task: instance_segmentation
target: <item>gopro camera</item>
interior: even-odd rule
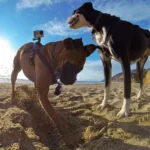
[[[38,30],[34,31],[34,39],[36,40],[42,37],[44,37],[44,33],[43,30]]]

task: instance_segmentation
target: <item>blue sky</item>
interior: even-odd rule
[[[45,44],[48,42],[62,40],[67,37],[78,38],[82,37],[84,44],[88,44],[93,43],[89,30],[84,28],[79,30],[73,30],[69,29],[67,22],[67,18],[71,15],[73,10],[80,6],[88,0],[0,0],[0,56],[0,75],[9,77],[12,67],[12,60],[15,54],[19,47],[27,42],[32,41],[33,35],[33,31],[37,29],[43,29],[45,34],[44,38],[42,39],[42,43]],[[121,19],[126,20],[139,25],[144,28],[150,29],[150,0],[90,0],[89,1],[93,2],[94,7],[99,10],[103,12],[108,13],[119,16]],[[89,57],[88,57],[84,68],[82,72],[78,76],[78,80],[95,81],[99,81],[103,79],[103,69],[102,64],[97,51],[96,51]],[[112,61],[113,69],[113,75],[117,73],[122,71],[119,63]],[[150,60],[145,64],[145,68],[149,68],[150,64]],[[25,78],[23,73],[19,73],[19,78]],[[135,68],[135,65],[132,65],[132,68]]]

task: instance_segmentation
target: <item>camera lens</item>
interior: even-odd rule
[[[43,31],[38,32],[42,35],[43,33]]]

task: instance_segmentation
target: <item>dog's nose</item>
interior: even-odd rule
[[[71,23],[72,19],[72,17],[69,17],[67,20],[68,23]]]
[[[75,83],[76,79],[75,77],[74,79],[70,80],[69,85],[70,83],[70,85]]]
[[[73,78],[74,79],[70,80],[70,85],[75,83],[77,79],[75,78],[77,77]]]

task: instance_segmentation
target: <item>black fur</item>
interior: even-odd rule
[[[131,95],[131,77],[130,62],[138,59],[142,57],[147,48],[150,48],[150,33],[148,30],[140,28],[138,25],[134,25],[131,23],[127,21],[121,20],[119,17],[113,16],[109,14],[103,13],[99,11],[94,9],[91,2],[86,2],[88,3],[85,3],[80,7],[78,9],[74,10],[73,14],[77,13],[80,14],[84,15],[85,19],[92,25],[93,29],[91,33],[94,34],[97,32],[101,33],[104,26],[107,32],[107,36],[110,45],[107,44],[107,42],[103,45],[99,45],[104,49],[105,49],[107,56],[111,58],[111,54],[109,53],[108,52],[110,47],[113,54],[120,62],[121,63],[124,76],[124,98],[128,99]],[[105,79],[105,84],[107,87],[108,83],[108,77],[110,73],[110,63],[103,60]],[[141,85],[143,85],[143,75],[142,77],[143,71],[143,67],[146,61],[146,59],[144,63],[139,61],[137,64],[137,69],[140,80]],[[105,53],[102,54],[105,55]]]
[[[110,60],[108,61],[102,61],[103,63],[104,68],[104,72],[105,82],[106,80],[105,84],[105,88],[107,88],[107,87],[110,83],[111,74],[111,70],[112,64],[111,66],[111,61]]]
[[[86,2],[88,3],[85,3],[80,7],[73,12],[73,14],[77,12],[83,14],[87,21],[94,26],[95,31],[93,32],[101,32],[103,26],[104,27],[105,27],[107,31],[107,36],[112,36],[112,46],[116,54],[120,57],[123,55],[124,51],[115,47],[118,45],[123,45],[120,47],[127,47],[125,51],[131,51],[128,53],[130,61],[136,60],[138,58],[143,54],[147,47],[150,47],[150,41],[149,36],[150,38],[150,33],[148,30],[142,29],[138,26],[131,23],[130,22],[121,20],[119,17],[113,16],[109,14],[106,14],[94,9],[91,2]],[[97,17],[98,19],[99,15],[101,15],[98,22],[97,21]],[[94,23],[97,22],[97,24]]]

